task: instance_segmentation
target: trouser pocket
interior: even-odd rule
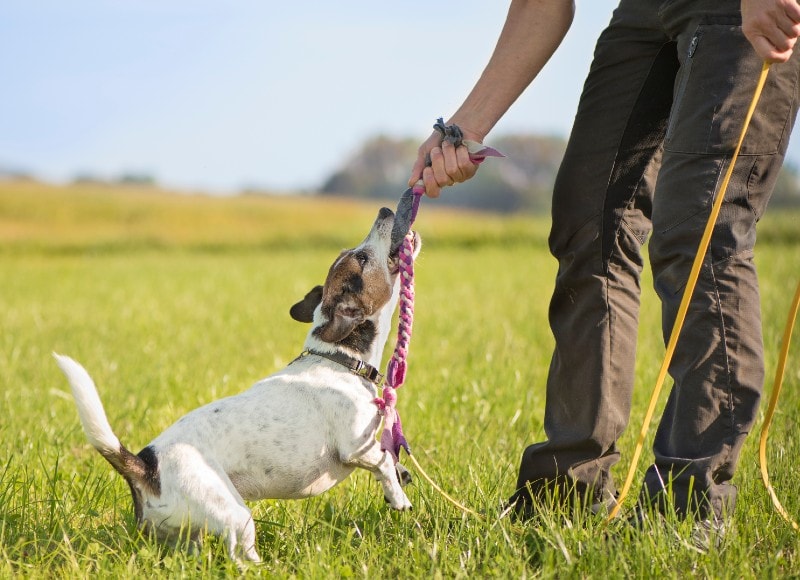
[[[700,24],[692,35],[679,44],[679,57],[681,65],[674,95],[674,103],[665,139],[665,151],[678,153],[729,154],[735,149],[744,119],[762,68],[762,62],[742,33],[740,24],[723,21]],[[754,117],[741,150],[741,155],[769,155],[786,148],[784,142],[787,137],[787,124],[793,104],[796,79],[796,67],[792,67],[792,73],[788,76],[772,70],[760,102],[765,103]]]

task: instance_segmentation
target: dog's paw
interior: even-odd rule
[[[413,482],[413,478],[409,470],[399,463],[397,463],[395,467],[396,474],[401,487],[404,487],[409,484]]]
[[[410,511],[414,509],[410,501],[405,494],[401,490],[401,493],[397,496],[393,498],[388,496],[384,496],[385,501],[387,502],[392,509],[399,511]]]

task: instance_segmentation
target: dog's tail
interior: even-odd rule
[[[121,443],[113,432],[108,420],[94,383],[85,368],[73,359],[69,357],[54,353],[57,363],[69,382],[85,434],[91,445],[103,455],[118,453]]]
[[[129,483],[133,495],[137,519],[141,517],[141,495],[143,491],[159,496],[160,490],[156,459],[152,449],[148,447],[137,456],[125,448],[111,428],[93,380],[83,366],[69,357],[53,353],[57,363],[69,382],[85,434],[89,442]]]

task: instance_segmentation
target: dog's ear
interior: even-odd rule
[[[338,304],[331,319],[317,329],[315,332],[321,340],[331,343],[336,343],[341,341],[349,335],[357,325],[364,321],[364,316],[363,312],[360,308]]]
[[[309,323],[313,321],[313,315],[316,308],[322,301],[323,290],[323,286],[317,285],[309,291],[301,301],[293,305],[290,310],[290,314],[293,319],[300,322]]]

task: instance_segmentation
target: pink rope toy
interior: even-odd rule
[[[381,396],[373,400],[384,417],[384,425],[380,440],[382,450],[390,452],[396,464],[398,460],[401,447],[411,456],[410,447],[404,435],[399,413],[396,408],[397,398],[396,390],[405,382],[407,370],[407,360],[412,333],[414,309],[414,234],[410,229],[416,219],[421,198],[425,192],[421,179],[401,197],[395,219],[395,227],[392,233],[393,244],[398,236],[403,236],[399,249],[398,261],[401,288],[400,288],[398,332],[395,348],[387,366],[386,379]],[[486,147],[478,143],[462,140],[461,130],[455,125],[445,126],[441,117],[433,127],[457,147],[462,144],[467,145],[472,163],[479,164],[488,156],[503,157],[502,153],[490,147]]]

